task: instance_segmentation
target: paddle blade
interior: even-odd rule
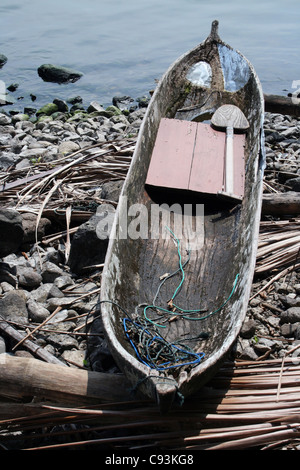
[[[245,130],[249,128],[249,123],[244,114],[237,106],[233,105],[222,105],[217,109],[212,117],[211,122],[215,127],[219,128],[223,128],[232,127],[237,130]]]

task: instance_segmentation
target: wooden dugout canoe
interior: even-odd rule
[[[261,206],[264,164],[263,123],[263,94],[259,80],[252,66],[244,56],[224,43],[218,35],[218,22],[214,21],[210,35],[204,42],[178,59],[164,74],[153,95],[142,124],[131,165],[121,195],[108,248],[102,280],[101,305],[103,324],[108,344],[117,363],[132,384],[137,393],[157,401],[163,410],[167,410],[177,398],[182,399],[194,393],[214,375],[236,340],[245,317],[255,265]],[[244,162],[243,191],[240,201],[222,199],[216,189],[209,189],[219,169],[213,156],[224,153],[225,132],[217,131],[218,150],[213,147],[202,161],[203,166],[194,172],[187,157],[190,148],[199,148],[200,160],[205,146],[189,139],[195,126],[210,133],[210,117],[223,104],[233,104],[243,112],[250,124],[247,133],[233,138],[242,139],[239,149],[234,149]],[[190,180],[202,181],[203,187],[187,187],[183,181],[185,172],[184,161],[189,168]],[[158,162],[157,185],[150,170],[154,161]],[[178,229],[182,220],[191,230]],[[162,128],[167,125],[167,138]],[[161,176],[166,171],[168,176],[165,180]],[[153,208],[163,210],[157,214]]]

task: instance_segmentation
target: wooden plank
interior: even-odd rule
[[[264,94],[265,106],[265,111],[273,113],[277,113],[286,115],[290,115],[296,117],[300,117],[300,99],[295,97],[277,96],[279,95]],[[296,94],[296,89],[295,92]]]
[[[244,197],[245,175],[245,146],[246,136],[243,132],[243,134],[234,134],[233,153],[234,151],[234,192],[237,196]]]
[[[198,123],[195,144],[194,156],[192,164],[189,184],[188,189],[194,191],[214,194],[222,190],[224,174],[225,139],[226,135],[225,132],[222,132],[212,129],[210,125]]]
[[[209,124],[163,118],[160,124],[146,180],[146,185],[164,188],[169,188],[194,191],[211,195],[216,194],[224,189],[225,141],[226,137],[225,132],[215,130]],[[243,197],[244,191],[244,156],[245,134],[234,134],[234,193],[238,196]]]
[[[263,194],[262,214],[265,215],[292,215],[290,216],[300,215],[300,193],[291,191],[284,193],[277,193]]]
[[[163,118],[160,123],[158,132],[146,180],[146,185],[150,185],[160,187],[164,187],[176,189],[187,189],[189,184],[190,170],[192,162],[194,149],[194,145],[197,128],[197,123],[189,121],[184,121],[173,119],[169,119]]]

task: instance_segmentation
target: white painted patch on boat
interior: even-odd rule
[[[201,61],[192,66],[189,71],[187,75],[187,79],[192,83],[198,86],[202,86],[209,87],[211,86],[212,75],[212,71],[210,66],[207,62]]]

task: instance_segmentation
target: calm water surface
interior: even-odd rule
[[[41,106],[56,97],[67,98],[78,95],[82,96],[86,105],[94,99],[105,105],[111,104],[112,96],[127,94],[135,98],[154,88],[155,82],[175,59],[205,39],[209,33],[212,20],[218,19],[220,24],[219,31],[223,40],[243,53],[254,65],[266,93],[286,94],[292,91],[292,82],[300,79],[299,53],[300,35],[300,0],[253,1],[244,3],[239,0],[216,1],[190,0],[1,0],[0,9],[1,29],[0,52],[8,57],[8,61],[0,71],[0,79],[8,85],[14,82],[19,83],[19,88],[14,94],[15,98],[22,97],[13,108],[31,105],[30,93],[37,95],[36,107]],[[61,85],[43,82],[37,73],[37,68],[46,62],[71,67],[83,72],[84,76],[74,84]]]

